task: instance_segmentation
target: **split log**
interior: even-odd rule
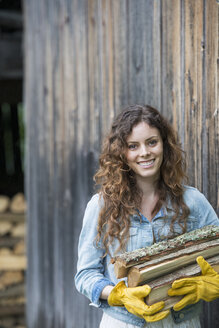
[[[151,292],[150,293],[146,298],[146,302],[149,306],[155,303],[160,301],[164,301],[165,303],[165,309],[171,308],[174,304],[179,301],[182,297],[169,297],[167,293],[173,282],[178,279],[186,278],[200,275],[201,274],[201,270],[198,264],[192,264],[182,269],[176,270],[175,271],[164,276],[154,280],[148,283],[148,284],[151,288]],[[219,273],[219,255],[218,255],[208,259],[208,262],[212,267],[215,271]]]
[[[153,259],[157,260],[162,257],[171,253],[176,250],[181,250],[186,249],[193,244],[197,245],[219,238],[219,226],[207,226],[200,229],[195,230],[181,235],[172,239],[154,244],[149,247],[138,249],[131,252],[126,252],[113,258],[111,263],[114,263],[114,268],[115,274],[117,278],[121,278],[127,276],[130,267],[140,264]]]
[[[18,193],[12,198],[10,206],[10,211],[13,213],[17,214],[21,214],[26,212],[26,208],[27,208],[25,199],[23,193]]]
[[[0,299],[0,309],[3,306],[7,306],[18,305],[25,304],[25,300],[24,296],[20,296],[16,297],[4,298]]]
[[[22,283],[20,283],[10,286],[3,290],[0,290],[0,299],[5,298],[20,296],[25,295],[25,285],[23,281]]]
[[[0,306],[0,317],[3,317],[15,315],[23,315],[25,312],[25,304],[21,304],[17,305],[13,305],[9,306],[8,305],[2,306]]]
[[[12,255],[6,256],[8,255],[3,255],[1,256],[0,257],[0,269],[1,271],[6,270],[26,270],[27,265],[27,261],[26,256],[20,256]]]
[[[1,290],[13,285],[20,283],[24,281],[24,276],[22,272],[23,271],[5,271],[7,272],[2,272],[0,276],[0,293],[1,291]]]
[[[190,264],[195,263],[195,261],[198,256],[202,256],[206,259],[212,256],[219,254],[219,237],[218,239],[196,245],[193,245],[185,249],[180,250],[166,255],[156,259],[151,260],[139,265],[134,266],[129,270],[128,275],[128,284],[131,288],[137,286],[143,282],[146,283],[162,275],[165,275],[173,271],[177,268],[178,269]]]
[[[0,248],[0,256],[5,255],[12,255],[13,253],[11,249],[4,247],[5,248]]]
[[[5,221],[6,222],[10,222],[15,223],[24,222],[25,220],[25,214],[16,214],[9,212],[5,212],[7,213],[0,213],[0,224]]]
[[[0,225],[0,236],[3,236],[9,233],[10,233],[10,232],[12,228],[12,224],[9,222],[1,222]]]
[[[16,255],[22,255],[26,254],[26,244],[23,239],[21,240],[16,244],[14,248],[14,252],[12,252]]]
[[[10,198],[6,196],[2,195],[0,195],[0,213],[3,213],[7,211],[9,207],[10,203]]]
[[[15,225],[14,225],[12,229],[11,230],[11,236],[14,237],[24,237],[26,234],[26,227],[24,223],[19,223]]]
[[[17,237],[15,238],[16,237],[11,238],[13,237],[3,237],[5,238],[0,238],[0,248],[4,247],[11,248],[15,247],[17,243],[22,239]]]

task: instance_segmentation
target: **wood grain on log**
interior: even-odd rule
[[[26,235],[26,226],[24,222],[20,223],[16,223],[18,224],[14,225],[11,231],[11,236],[14,237],[23,237],[23,239]]]
[[[15,245],[14,250],[14,254],[17,255],[22,255],[26,254],[26,244],[23,239],[21,240]]]
[[[25,286],[24,282],[9,286],[6,289],[0,290],[0,299],[3,298],[14,297],[18,296],[25,295]]]
[[[0,227],[0,235],[3,236],[7,234],[11,231],[12,227],[12,224],[9,222],[1,222]]]
[[[10,306],[6,305],[7,306],[1,306],[0,309],[0,317],[15,315],[20,315],[25,313],[25,305],[23,304],[19,305],[14,305]]]
[[[12,248],[16,246],[21,239],[22,238],[15,237],[17,238],[13,237],[3,237],[5,238],[1,238],[0,241],[0,248],[5,247]]]
[[[7,272],[2,272],[0,275],[0,291],[11,285],[13,285],[24,281],[24,276],[22,272],[23,271],[5,271]]]
[[[10,206],[10,211],[15,214],[22,214],[26,212],[27,204],[26,206],[26,201],[23,193],[18,193],[12,198]]]
[[[0,213],[2,213],[6,212],[9,207],[10,201],[9,197],[2,195],[0,195]]]
[[[128,275],[128,284],[133,287],[138,285],[142,283],[143,281],[146,282],[159,276],[167,274],[172,271],[176,268],[178,269],[190,264],[195,263],[195,261],[198,256],[202,256],[207,259],[212,256],[219,254],[219,239],[213,240],[202,244],[194,245],[185,249],[169,254],[158,259],[154,259],[146,262],[142,264],[134,266],[129,270]]]
[[[14,222],[12,223],[19,222],[24,222],[25,220],[25,214],[16,214],[8,212],[4,213],[0,213],[0,223],[5,221],[8,222]]]
[[[0,270],[19,270],[25,270],[27,266],[27,261],[26,256],[18,256],[14,255],[6,256],[8,255],[2,256],[4,255],[0,256]]]
[[[192,264],[170,273],[166,275],[156,279],[148,283],[148,284],[151,288],[151,290],[150,294],[146,297],[146,302],[148,305],[152,305],[154,303],[162,300],[165,301],[170,298],[167,293],[168,289],[171,288],[171,285],[175,280],[199,275],[201,274],[201,270],[198,264]],[[219,272],[219,255],[218,255],[208,259],[208,262],[216,272]]]
[[[11,249],[4,247],[2,248],[0,248],[0,258],[3,254],[4,256],[7,255],[12,255],[13,253]]]

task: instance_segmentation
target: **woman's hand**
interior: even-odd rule
[[[195,304],[201,299],[208,302],[213,300],[219,297],[219,275],[201,255],[196,260],[200,267],[202,272],[201,276],[199,276],[188,278],[180,279],[173,282],[172,287],[168,292],[168,296],[174,296],[185,295],[178,303],[174,305],[173,310],[178,311],[190,304]]]
[[[112,290],[108,298],[108,304],[111,306],[124,306],[131,313],[137,316],[145,319],[146,321],[151,322],[158,321],[163,319],[169,314],[170,310],[160,312],[164,306],[164,302],[159,302],[149,306],[144,302],[145,297],[150,293],[151,289],[148,285],[145,285],[132,288],[126,287],[125,282],[121,280]]]

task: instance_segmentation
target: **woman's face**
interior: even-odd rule
[[[134,126],[131,133],[127,138],[127,145],[126,157],[128,166],[136,173],[137,180],[152,181],[156,181],[159,177],[160,173],[160,169],[163,159],[163,142],[159,131],[157,128],[149,126],[146,122],[141,122]]]

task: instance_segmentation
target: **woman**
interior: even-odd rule
[[[198,289],[198,296],[181,300],[175,309],[181,311],[162,311],[165,303],[161,302],[148,306],[143,300],[150,292],[150,288],[146,285],[134,288],[128,288],[123,280],[119,281],[115,278],[111,257],[122,252],[148,246],[152,244],[207,225],[219,225],[219,221],[215,212],[204,196],[196,189],[182,184],[185,178],[185,164],[183,158],[183,152],[178,143],[173,129],[157,110],[149,106],[134,105],[128,107],[119,114],[112,125],[111,132],[105,141],[100,159],[100,167],[95,176],[96,183],[100,186],[99,193],[93,196],[86,208],[79,243],[78,270],[75,279],[76,287],[78,291],[88,297],[94,306],[102,308],[104,312],[100,327],[121,328],[146,327],[174,327],[176,322],[178,327],[200,327],[199,319],[200,301],[202,294]],[[209,300],[219,297],[218,283],[219,275],[215,273],[210,281],[215,287]],[[184,293],[187,288],[185,281],[183,286],[176,285],[169,291],[172,295]],[[209,265],[202,258],[200,265]],[[207,281],[204,286],[208,288]]]

